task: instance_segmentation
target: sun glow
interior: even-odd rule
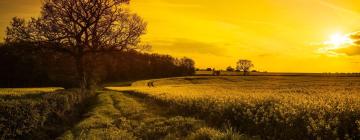
[[[350,38],[346,35],[344,35],[340,33],[336,33],[332,35],[331,35],[328,41],[326,41],[323,43],[329,47],[329,49],[337,49],[342,47],[346,45],[346,44],[350,44],[352,42]]]
[[[323,42],[322,45],[324,47],[322,47],[318,49],[318,53],[330,55],[328,56],[338,56],[343,54],[338,53],[337,50],[348,47],[353,43],[353,40],[347,35],[346,35],[339,33],[335,33],[331,35],[328,40]]]

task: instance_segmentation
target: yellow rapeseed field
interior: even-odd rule
[[[135,94],[150,98],[162,104],[168,105],[173,110],[182,114],[195,116],[203,119],[216,125],[230,125],[240,131],[253,135],[259,135],[264,138],[279,139],[334,139],[338,138],[351,139],[359,138],[360,134],[360,78],[352,77],[309,77],[305,76],[301,77],[262,76],[244,77],[231,77],[189,77],[160,79],[135,82],[132,87],[109,87],[111,90],[130,91]]]

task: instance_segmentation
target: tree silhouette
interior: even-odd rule
[[[182,57],[179,61],[179,65],[183,72],[184,71],[185,71],[184,75],[191,75],[195,74],[195,61],[189,58],[185,57],[183,59]]]
[[[243,71],[244,72],[244,76],[247,75],[247,74],[254,65],[253,65],[252,61],[248,60],[240,60],[237,62],[237,66],[236,69],[240,71]]]
[[[130,0],[45,0],[42,7],[41,16],[37,18],[33,18],[27,22],[25,20],[18,18],[14,18],[10,26],[7,30],[6,42],[30,42],[35,43],[45,48],[50,48],[60,52],[67,53],[75,59],[76,67],[79,83],[79,85],[82,89],[89,88],[89,84],[87,75],[92,75],[85,72],[87,72],[84,67],[85,63],[91,63],[96,60],[96,54],[103,54],[107,52],[132,50],[137,48],[140,41],[140,36],[145,33],[146,23],[138,16],[129,12],[126,7]],[[92,57],[88,62],[84,62],[84,57],[90,53]]]
[[[233,67],[229,66],[226,68],[226,71],[231,72],[235,71],[235,69]]]

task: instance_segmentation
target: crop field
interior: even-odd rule
[[[230,127],[242,133],[267,139],[356,139],[360,138],[360,77],[354,77],[292,76],[249,76],[245,77],[229,76],[212,77],[202,76],[196,77],[187,77],[147,80],[133,83],[131,87],[108,87],[108,89],[126,92],[136,96],[153,100],[156,103],[165,106],[174,113],[185,116],[191,116],[205,121],[209,124],[219,128]]]
[[[16,95],[33,94],[44,93],[48,92],[52,92],[54,91],[63,89],[64,88],[52,87],[46,87],[44,88],[0,88],[0,96],[3,95]]]
[[[192,76],[188,77],[181,77],[145,80],[134,82],[119,82],[109,83],[105,89],[99,89],[93,93],[82,93],[77,90],[60,90],[63,88],[38,88],[0,89],[0,104],[0,134],[3,139],[9,138],[22,139],[29,135],[36,139],[36,136],[42,136],[49,132],[54,132],[46,138],[55,138],[64,140],[87,139],[122,139],[126,140],[143,139],[163,139],[167,140],[178,139],[190,140],[217,139],[235,140],[276,139],[284,140],[291,139],[297,140],[308,139],[360,139],[360,77],[292,76]],[[23,128],[13,127],[18,125],[27,126]],[[52,119],[55,115],[58,121]]]

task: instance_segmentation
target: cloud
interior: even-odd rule
[[[360,32],[354,32],[343,36],[347,38],[346,39],[345,42],[339,42],[339,44],[335,44],[333,43],[338,43],[333,41],[335,40],[326,41],[322,43],[311,43],[311,46],[316,46],[321,48],[318,49],[318,53],[322,54],[326,54],[332,56],[345,55],[349,56],[353,56],[360,55]]]
[[[204,42],[188,39],[180,38],[176,38],[178,39],[162,40],[158,40],[153,42],[153,48],[157,50],[163,50],[172,52],[177,53],[188,53],[195,54],[193,53],[202,54],[209,54],[219,56],[226,56],[226,51],[225,46],[228,46],[226,45],[220,45],[217,43],[210,43]]]
[[[200,8],[201,6],[202,5],[196,4],[182,3],[176,2],[175,4],[175,2],[159,1],[143,0],[145,1],[139,1],[139,3],[145,6],[159,7],[176,8]]]
[[[354,32],[349,35],[349,39],[350,38],[352,39],[352,43],[349,45],[332,50],[336,53],[344,54],[349,56],[353,56],[360,55],[360,32]]]
[[[271,57],[274,57],[278,54],[267,53],[264,53],[259,55],[257,56],[261,58]]]
[[[358,16],[358,13],[352,10],[345,8],[329,2],[321,1],[320,0],[320,4],[324,6],[340,12],[349,14]]]
[[[334,52],[348,55],[349,56],[351,56],[360,55],[360,46],[358,45],[350,45],[352,46],[337,49],[333,50]]]

